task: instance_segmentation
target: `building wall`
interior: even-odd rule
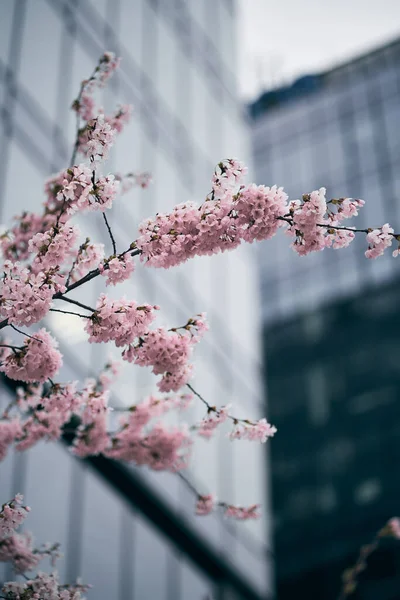
[[[293,199],[322,186],[326,187],[328,198],[347,196],[366,199],[366,204],[359,214],[357,224],[361,228],[399,221],[398,197],[400,189],[399,161],[400,157],[400,146],[395,133],[400,119],[399,95],[400,91],[399,42],[330,72],[315,76],[309,93],[298,94],[296,88],[287,90],[285,102],[275,96],[276,106],[268,108],[253,119],[252,133],[255,167],[257,180],[268,185],[281,184]],[[382,259],[366,261],[363,253],[366,248],[365,238],[361,235],[346,249],[338,251],[327,250],[305,257],[298,257],[289,247],[288,238],[282,235],[259,246],[260,262],[263,274],[263,317],[265,321],[294,314],[300,310],[311,308],[374,283],[390,279],[398,267],[389,252]]]
[[[135,237],[140,220],[188,199],[201,201],[209,191],[214,164],[222,158],[236,155],[245,160],[249,158],[247,128],[238,99],[235,77],[235,6],[232,0],[159,2],[155,0],[16,0],[12,2],[0,1],[0,98],[2,105],[0,164],[1,221],[5,223],[24,209],[37,210],[43,198],[43,179],[68,164],[75,126],[70,107],[81,80],[88,76],[101,53],[108,49],[123,57],[121,70],[104,93],[104,106],[109,110],[117,103],[134,103],[134,119],[117,142],[108,166],[121,172],[151,170],[155,184],[146,191],[133,191],[116,204],[110,217],[119,247],[126,247]],[[56,493],[63,497],[56,514],[84,513],[73,542],[62,520],[54,533],[74,551],[69,573],[79,572],[96,586],[95,598],[109,597],[118,584],[128,586],[120,597],[129,598],[127,590],[136,585],[138,598],[200,598],[210,586],[136,515],[127,514],[114,495],[59,448],[39,447],[24,457],[9,457],[8,466],[1,467],[2,490],[23,491],[33,508],[29,526],[41,536],[55,538],[46,520]],[[260,391],[259,310],[253,247],[244,247],[229,255],[198,259],[166,273],[138,267],[131,281],[110,292],[161,305],[160,324],[178,324],[200,311],[207,311],[212,329],[195,351],[195,387],[215,404],[233,403],[238,413],[255,418],[264,414]],[[143,469],[140,474],[187,521],[263,593],[269,588],[268,520],[237,526],[216,515],[202,520],[193,517],[194,500],[175,475],[156,475]],[[231,444],[222,435],[214,441],[197,443],[190,475],[203,491],[215,490],[219,498],[245,505],[259,500],[268,514],[265,446]],[[48,325],[60,340],[67,361],[62,377],[86,376],[109,358],[109,348],[88,346],[81,321],[70,317],[49,320]],[[116,387],[115,401],[131,405],[155,390],[155,380],[145,370],[128,366]],[[80,222],[85,233],[98,241],[109,243],[100,217]],[[100,280],[74,296],[93,305],[103,286]],[[136,572],[122,584],[119,552],[128,572],[130,555]],[[162,573],[157,580],[149,576],[153,567],[146,553],[155,557]],[[187,419],[194,423],[204,415],[201,404],[190,410]],[[55,492],[51,472],[63,481]],[[17,481],[13,460],[22,465]],[[107,584],[103,573],[100,564],[107,564]],[[125,540],[125,525],[134,532]]]
[[[283,600],[296,594],[311,600],[337,598],[343,570],[354,564],[361,545],[369,542],[388,519],[398,512],[397,467],[399,412],[397,317],[399,281],[397,260],[390,253],[376,260],[367,260],[363,254],[367,248],[365,236],[359,235],[346,250],[326,250],[300,258],[290,247],[291,239],[282,234],[260,245],[259,256],[269,417],[280,432],[271,448],[274,532],[278,597]],[[265,94],[251,107],[253,146],[257,182],[282,185],[292,199],[324,186],[329,199],[346,196],[365,199],[366,203],[355,223],[359,228],[376,227],[388,222],[395,228],[399,226],[400,146],[396,133],[400,122],[400,41],[329,72],[303,78],[291,87]],[[354,598],[398,598],[398,555],[386,549],[370,566]]]

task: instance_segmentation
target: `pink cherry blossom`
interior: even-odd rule
[[[0,511],[0,542],[14,533],[14,531],[22,524],[31,508],[22,505],[23,497],[21,494],[17,494],[11,501],[4,504],[3,505]]]
[[[40,553],[34,552],[32,542],[33,542],[32,537],[29,533],[19,534],[15,533],[0,542],[0,562],[11,562],[16,572],[21,573],[35,569],[42,557]]]
[[[229,411],[230,405],[220,407],[219,409],[213,408],[209,410],[207,416],[201,421],[197,427],[197,431],[200,436],[207,439],[211,438],[215,432],[218,426],[226,421],[229,415]]]
[[[249,507],[241,507],[232,505],[228,505],[224,513],[225,517],[233,518],[239,520],[257,519],[260,518],[259,505],[253,505]]]
[[[211,493],[210,495],[200,496],[198,498],[195,511],[197,515],[205,516],[211,513],[214,509],[216,505],[216,499]]]
[[[96,164],[101,160],[107,160],[110,148],[113,146],[115,137],[116,130],[107,121],[104,115],[100,114],[100,115],[88,121],[85,127],[80,131],[79,140],[79,151],[85,156],[90,158],[92,164]]]
[[[58,440],[61,436],[62,432],[62,428],[69,420],[70,416],[65,413],[61,412],[56,409],[51,410],[37,410],[23,422],[21,436],[17,439],[16,449],[22,451],[26,450],[32,447],[41,440],[52,441]]]
[[[95,102],[91,94],[92,93],[88,85],[82,92],[80,99],[75,101],[72,105],[73,110],[79,114],[83,120],[88,121],[94,119],[96,115],[95,106]]]
[[[119,174],[115,174],[115,178],[121,183],[120,189],[122,195],[128,192],[135,186],[142,187],[140,188],[144,189],[148,188],[152,182],[152,178],[150,174],[151,173],[144,172],[140,173],[128,173],[124,175]]]
[[[70,281],[73,282],[87,274],[92,269],[98,266],[104,258],[104,244],[93,243],[87,238],[86,242],[81,245],[76,255],[73,267],[71,271]]]
[[[276,427],[267,422],[268,421],[264,418],[255,423],[247,422],[241,423],[237,422],[234,428],[230,434],[230,439],[246,439],[252,441],[258,441],[265,443],[270,438],[274,436],[277,431]]]
[[[13,262],[18,261],[22,261],[28,259],[30,254],[29,243],[33,236],[38,233],[48,230],[51,226],[55,224],[56,219],[55,215],[47,213],[43,215],[38,215],[33,213],[23,212],[21,216],[14,217],[15,222],[14,226],[0,237],[0,244],[4,258]]]
[[[116,257],[108,261],[107,262],[107,269],[104,269],[103,265],[99,266],[100,271],[103,276],[106,277],[106,285],[115,285],[128,279],[133,272],[135,268],[135,264],[131,256],[127,254],[120,257]]]
[[[119,133],[121,133],[124,127],[129,123],[132,114],[133,108],[131,104],[125,104],[120,106],[114,115],[105,117],[105,121],[109,124],[111,128]]]
[[[43,319],[49,311],[52,302],[52,298],[55,293],[65,291],[64,281],[64,277],[58,273],[58,267],[34,274],[24,267],[18,262],[13,264],[9,261],[5,261],[3,268],[4,272],[3,281],[0,291],[0,313],[3,318],[8,318],[9,322],[18,325],[24,325],[29,326]]]
[[[212,180],[212,192],[215,199],[224,199],[233,190],[237,189],[243,181],[243,178],[247,172],[247,168],[243,163],[236,159],[227,159],[219,163],[216,168]]]
[[[108,415],[109,411],[108,407],[109,395],[109,391],[96,391],[96,381],[89,380],[86,385],[82,393],[84,409],[81,416],[81,425],[79,426],[77,435],[74,441],[73,451],[77,456],[84,457],[92,455],[96,455],[106,450],[110,443],[110,437],[108,433]]]
[[[150,324],[155,318],[154,311],[158,308],[147,304],[139,305],[133,301],[129,301],[124,298],[120,300],[111,300],[105,294],[101,294],[96,305],[96,310],[86,324],[85,329],[90,334],[89,342],[96,343],[114,341],[117,347],[133,343],[136,338],[146,333]]]
[[[62,265],[69,256],[71,250],[78,238],[79,232],[79,228],[75,226],[61,225],[63,226],[55,226],[43,233],[38,233],[31,238],[28,245],[29,251],[37,253],[34,260],[42,271],[44,270]]]
[[[393,517],[388,521],[388,525],[391,531],[393,536],[398,539],[400,539],[400,519],[397,517]]]
[[[36,332],[34,337],[25,338],[23,349],[12,352],[10,351],[0,367],[0,371],[3,372],[11,379],[27,382],[43,382],[55,375],[61,367],[62,363],[62,354],[57,350],[58,344],[44,328]]]
[[[109,79],[119,67],[121,62],[121,58],[116,56],[113,52],[106,51],[102,57],[99,62],[98,70],[95,76],[99,78],[98,79],[101,86],[104,86]]]
[[[10,446],[13,444],[16,439],[22,435],[22,428],[19,416],[12,419],[0,420],[0,461],[4,459]]]
[[[174,373],[168,372],[163,375],[161,379],[157,384],[158,389],[162,392],[176,392],[178,391],[189,382],[193,375],[193,365],[189,363],[176,370]]]
[[[353,217],[358,215],[358,210],[366,203],[360,199],[346,198],[342,198],[335,201],[338,206],[338,211],[337,209],[336,217],[339,221],[345,219]]]
[[[368,244],[368,249],[365,253],[366,257],[371,259],[376,258],[384,254],[385,249],[391,246],[393,239],[394,229],[387,223],[380,228],[370,231],[366,236]]]

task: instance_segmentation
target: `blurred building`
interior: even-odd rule
[[[39,210],[43,197],[44,178],[68,165],[74,137],[74,117],[69,108],[83,78],[87,77],[105,49],[122,56],[122,66],[102,98],[107,112],[118,103],[134,103],[134,120],[121,136],[112,153],[109,167],[120,172],[151,171],[155,182],[149,190],[134,190],[115,205],[110,217],[119,248],[125,247],[134,239],[140,220],[187,200],[202,200],[208,194],[214,166],[222,158],[237,155],[248,159],[248,131],[238,96],[235,78],[236,8],[234,0],[171,1],[143,0],[1,0],[0,5],[0,169],[1,223],[24,210]],[[79,575],[94,585],[92,598],[203,600],[207,594],[215,599],[266,598],[270,595],[270,557],[266,516],[258,523],[237,524],[216,515],[201,519],[194,517],[194,497],[177,476],[118,466],[99,458],[85,463],[73,459],[63,445],[40,445],[28,453],[9,456],[0,467],[0,487],[3,500],[20,490],[33,510],[27,524],[39,541],[60,541],[67,557],[59,566],[68,581]],[[195,260],[181,267],[162,272],[138,267],[131,281],[114,292],[161,305],[160,324],[180,324],[199,311],[207,311],[211,330],[195,352],[195,385],[198,391],[218,406],[232,401],[240,415],[256,418],[264,414],[260,383],[259,312],[254,251],[249,245],[227,255]],[[223,434],[209,443],[199,441],[195,449],[190,477],[202,492],[215,491],[219,499],[246,506],[259,501],[268,515],[267,475],[265,445],[231,444]],[[48,325],[60,341],[66,359],[62,379],[84,377],[96,371],[107,361],[109,348],[88,346],[81,321],[69,316],[49,320]],[[127,366],[115,390],[115,400],[129,406],[155,390],[155,379],[143,369]],[[83,221],[84,234],[109,245],[103,221],[96,217]],[[94,305],[104,282],[94,281],[84,290],[74,296]],[[184,418],[193,424],[203,417],[203,407],[195,405]],[[3,402],[10,393],[2,390]]]
[[[299,257],[290,248],[291,239],[281,234],[259,246],[269,420],[279,428],[271,448],[272,489],[276,559],[277,595],[280,600],[296,597],[328,600],[338,597],[341,571],[354,564],[360,546],[369,542],[388,519],[399,512],[398,462],[400,417],[399,338],[398,297],[400,289],[399,264],[390,253],[374,261],[365,259],[366,239],[362,234],[346,249]],[[329,198],[348,196],[367,200],[356,222],[360,228],[379,226],[387,222],[400,229],[400,140],[397,134],[400,122],[400,40],[328,72],[301,78],[291,86],[265,93],[251,106],[253,146],[257,182],[282,185],[293,199],[324,185]],[[354,598],[394,599],[400,597],[400,558],[388,544],[377,553]]]

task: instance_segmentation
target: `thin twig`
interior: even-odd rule
[[[76,305],[93,313],[94,311],[95,313],[95,309],[78,301],[74,299],[72,299],[63,295],[61,295],[59,299],[72,304]]]
[[[5,344],[0,344],[0,347],[4,348],[8,348],[14,350],[21,350],[25,347],[21,346],[17,346]]]
[[[90,319],[93,317],[86,315],[82,314],[73,312],[71,311],[67,311],[59,309],[54,308],[50,308],[50,311],[53,312],[57,312],[59,313],[72,315],[81,317],[82,318]]]
[[[11,328],[15,330],[17,332],[23,335],[41,343],[43,343],[43,340],[41,340],[25,332],[24,332],[13,325],[11,323]]]
[[[218,415],[220,414],[220,410],[215,406],[210,405],[207,400],[205,400],[188,382],[186,385],[192,392],[195,395],[204,403],[207,408],[208,413],[214,412]],[[243,423],[250,426],[254,426],[258,424],[247,419],[238,418],[228,413],[226,416],[234,422],[234,424]]]
[[[112,233],[111,228],[107,219],[105,212],[103,212],[103,218],[107,228],[112,244],[113,250],[113,254],[116,255],[117,253],[116,247],[116,243],[114,237]]]

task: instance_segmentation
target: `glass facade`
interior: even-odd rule
[[[279,234],[259,248],[269,420],[279,429],[271,448],[274,533],[278,598],[284,600],[297,596],[328,600],[338,597],[341,573],[355,562],[360,546],[369,542],[388,519],[399,512],[397,474],[398,430],[400,426],[398,361],[400,357],[398,306],[399,281],[397,260],[388,254],[374,261],[365,259],[366,241],[362,234],[346,249],[299,257],[290,248],[290,239]],[[361,228],[379,226],[384,223],[399,224],[400,147],[396,134],[400,121],[400,42],[396,42],[329,72],[301,79],[290,88],[268,92],[251,106],[254,161],[258,183],[283,185],[292,199],[324,185],[329,198],[348,196],[367,200],[356,224]],[[399,553],[388,544],[373,558],[354,598],[394,599],[399,596]]]
[[[110,171],[151,171],[155,182],[148,190],[134,190],[115,205],[110,217],[118,245],[125,248],[134,238],[140,220],[189,199],[201,200],[208,192],[215,162],[231,155],[249,159],[247,122],[238,98],[234,70],[236,10],[233,0],[202,1],[114,0],[0,0],[0,221],[6,223],[23,209],[37,210],[43,199],[43,179],[67,165],[74,137],[74,117],[69,108],[82,79],[90,74],[99,56],[107,49],[122,56],[121,69],[104,92],[102,100],[106,111],[121,102],[134,104],[134,119],[119,138],[109,162]],[[65,551],[64,571],[69,578],[80,575],[95,586],[91,598],[171,599],[246,598],[234,583],[221,585],[191,556],[190,561],[176,542],[164,535],[139,510],[135,511],[88,466],[72,459],[63,447],[41,446],[24,455],[11,455],[0,467],[0,486],[5,497],[20,490],[33,509],[27,526],[40,538],[60,541]],[[163,324],[176,324],[201,311],[207,311],[211,329],[195,352],[195,387],[215,404],[233,403],[242,414],[256,419],[264,414],[260,382],[260,355],[258,290],[253,247],[244,247],[232,254],[200,259],[166,272],[137,268],[133,278],[114,292],[159,305]],[[270,562],[268,519],[265,515],[260,522],[236,525],[216,515],[203,520],[193,517],[193,498],[177,477],[132,468],[132,473],[196,536],[261,598],[270,594]],[[218,497],[244,506],[259,500],[268,514],[267,458],[264,445],[231,444],[222,436],[208,443],[197,443],[190,475],[200,489],[215,490]],[[109,348],[88,346],[80,321],[68,316],[48,321],[66,356],[62,379],[85,377],[109,359]],[[144,369],[126,367],[116,387],[116,401],[130,405],[154,391],[155,380]],[[103,222],[96,216],[80,223],[85,235],[108,244]],[[93,305],[103,286],[96,280],[74,297]],[[192,423],[203,417],[202,406],[195,405],[186,417]]]

